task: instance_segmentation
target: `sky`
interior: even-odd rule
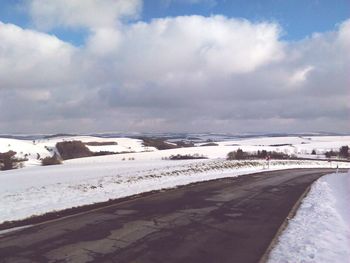
[[[42,133],[143,132],[227,132],[231,133],[254,132],[350,132],[350,2],[346,0],[327,1],[323,0],[249,0],[60,0],[1,0],[0,8],[0,133]]]

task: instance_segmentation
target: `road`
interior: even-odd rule
[[[0,236],[0,262],[129,262],[155,263],[160,262],[258,262],[294,205],[311,183],[319,177],[332,171],[323,169],[298,169],[260,173],[233,178],[199,183],[146,196],[41,224]]]

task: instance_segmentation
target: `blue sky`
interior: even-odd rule
[[[326,0],[248,0],[218,0],[216,1],[202,1],[196,4],[189,4],[184,1],[173,1],[169,4],[158,4],[165,1],[145,1],[143,17],[147,20],[157,17],[187,15],[194,14],[208,16],[215,14],[221,14],[230,17],[234,17],[243,18],[254,21],[269,20],[276,21],[282,26],[285,31],[284,38],[290,40],[298,40],[303,38],[314,32],[322,32],[332,30],[336,24],[341,22],[350,16],[350,2],[347,0],[336,0],[332,1]]]
[[[349,0],[288,0],[194,0],[145,0],[143,3],[143,9],[139,20],[145,21],[149,21],[155,18],[173,17],[187,15],[194,15],[209,16],[218,14],[226,16],[230,18],[242,18],[257,22],[262,21],[271,21],[276,22],[281,25],[284,31],[281,38],[285,40],[292,41],[300,40],[310,35],[315,32],[323,32],[333,30],[335,26],[350,17],[350,4]],[[22,5],[24,0],[1,0],[0,21],[15,24],[27,28],[31,28],[31,23],[30,18]],[[51,33],[56,35],[61,39],[79,45],[83,44],[87,35],[87,31],[75,29],[54,28]]]

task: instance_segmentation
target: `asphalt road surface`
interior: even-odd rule
[[[173,262],[258,262],[294,205],[310,184],[319,177],[332,171],[323,169],[300,169],[260,173],[228,179],[223,179],[195,184],[154,194],[109,206],[12,232],[0,236],[0,262],[140,262],[144,263]]]

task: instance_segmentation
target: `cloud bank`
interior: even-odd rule
[[[333,32],[317,33],[298,42],[286,42],[281,40],[282,29],[274,22],[257,22],[220,16],[185,16],[161,18],[146,22],[136,19],[141,16],[142,1],[109,0],[62,1],[31,0],[27,4],[35,29],[27,29],[11,24],[0,23],[0,132],[76,132],[113,131],[218,131],[222,132],[267,131],[326,131],[347,132],[350,127],[349,116],[350,108],[349,81],[350,47],[350,20],[345,21],[336,27]],[[78,47],[59,39],[51,34],[50,30],[57,27],[84,28],[89,32],[85,45]]]

